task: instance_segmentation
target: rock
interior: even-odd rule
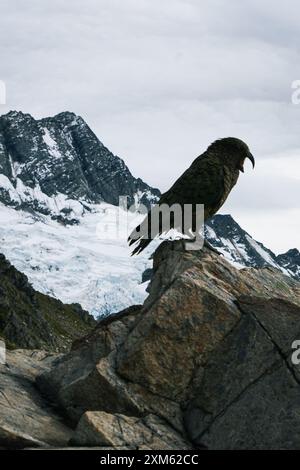
[[[3,255],[0,255],[0,334],[5,339],[7,347],[13,348],[44,349],[57,352],[62,351],[66,352],[71,346],[73,340],[88,333],[96,324],[94,318],[86,312],[78,305],[65,305],[58,300],[35,291],[28,281],[27,277],[10,264]]]
[[[234,304],[228,304],[222,299],[215,296],[201,286],[196,284],[188,277],[183,277],[175,281],[172,285],[141,318],[131,335],[127,337],[118,352],[117,370],[119,374],[132,382],[142,385],[151,391],[172,400],[181,401],[185,398],[188,387],[194,373],[195,368],[201,365],[210,351],[219,343],[240,319],[240,312]],[[181,373],[176,374],[176,370]]]
[[[77,427],[70,445],[122,447],[155,448],[160,431],[165,426],[167,448],[176,448],[179,437],[186,445],[212,449],[277,448],[300,448],[298,441],[300,419],[298,415],[300,391],[300,370],[290,360],[292,341],[299,338],[300,298],[300,284],[273,268],[237,270],[222,257],[206,249],[199,251],[186,251],[182,241],[162,243],[155,253],[153,277],[149,286],[149,295],[143,306],[135,306],[99,323],[95,329],[85,337],[75,342],[70,353],[56,360],[51,369],[36,377],[38,387],[52,399]],[[156,444],[146,440],[150,421]],[[120,434],[119,422],[125,431]]]
[[[62,420],[50,405],[37,391],[34,383],[36,375],[41,373],[49,368],[58,357],[45,351],[36,351],[17,350],[13,351],[7,351],[6,357],[7,361],[5,365],[0,365],[0,448],[17,449],[27,447],[35,447],[66,446],[72,434],[72,430],[64,424]]]
[[[86,412],[81,418],[77,426],[75,433],[70,442],[70,445],[89,446],[111,446],[113,449],[118,447],[138,450],[145,449],[161,450],[166,449],[178,449],[182,450],[191,448],[189,444],[183,440],[181,436],[160,419],[152,415],[148,415],[143,418],[139,418],[117,414],[110,414],[103,412]]]
[[[168,398],[182,401],[185,397],[189,384],[193,377],[195,370],[206,362],[208,354],[216,348],[241,318],[241,312],[235,302],[239,296],[253,293],[253,288],[260,294],[262,299],[276,294],[289,299],[297,291],[299,301],[299,283],[282,275],[279,271],[266,268],[262,270],[252,269],[237,270],[229,265],[224,259],[206,251],[182,251],[184,245],[179,242],[174,244],[161,244],[154,257],[154,277],[149,288],[150,296],[145,300],[144,313],[132,333],[128,335],[118,352],[118,364],[117,369],[120,375],[133,382],[142,384],[152,391]],[[176,370],[181,372],[176,374]]]
[[[116,315],[102,320],[92,333],[81,340],[74,343],[72,351],[57,361],[53,369],[37,377],[37,385],[51,400],[56,401],[73,422],[77,423],[83,413],[90,410],[102,410],[108,412],[128,413],[137,416],[141,416],[147,413],[155,413],[160,410],[163,417],[171,422],[176,429],[183,430],[180,406],[176,403],[152,393],[138,384],[131,384],[121,378],[115,371],[116,351],[139,319],[142,312],[138,305],[125,310]]]
[[[219,415],[239,397],[246,388],[257,380],[273,366],[280,363],[281,358],[268,336],[250,316],[244,316],[238,324],[211,355],[205,365],[197,371],[190,386],[190,393],[191,399],[185,415],[185,424],[191,439],[197,443],[202,442],[202,437],[205,432],[209,432],[210,426]]]
[[[300,403],[299,382],[295,380],[283,360],[262,375],[259,379],[248,386],[238,398],[214,420],[208,431],[202,436],[201,443],[212,449],[274,449],[291,450],[300,449],[300,424],[299,411]]]
[[[34,448],[38,447],[43,448],[47,448],[48,444],[42,441],[33,438],[29,435],[23,432],[18,429],[18,423],[16,427],[13,422],[11,426],[7,426],[4,424],[0,424],[0,449],[12,449],[10,450],[27,448],[31,447]]]
[[[287,449],[300,448],[299,430],[300,420],[298,415],[300,372],[299,368],[290,362],[291,346],[294,340],[300,337],[299,320],[300,308],[285,300],[242,297],[237,301],[244,314],[241,321],[225,340],[221,347],[214,351],[203,370],[199,373],[201,377],[194,390],[195,398],[191,401],[185,416],[186,426],[193,442],[200,442],[211,448],[219,449],[278,448]]]
[[[100,321],[95,329],[89,334],[83,338],[75,341],[73,344],[72,351],[57,361],[57,367],[49,372],[42,375],[37,378],[37,383],[50,398],[55,398],[62,393],[68,394],[70,386],[70,393],[75,394],[77,385],[79,385],[78,394],[82,395],[80,386],[84,386],[89,388],[89,384],[93,382],[95,374],[101,376],[101,370],[106,371],[101,366],[101,360],[106,359],[122,341],[124,337],[128,334],[140,313],[140,306],[135,306],[125,310],[117,315],[106,318]],[[86,390],[86,394],[82,396],[84,404],[92,395],[97,397],[97,393],[92,390]],[[75,402],[74,414],[79,418],[83,411],[76,412],[79,406],[79,402]],[[64,400],[61,396],[59,402],[64,404]],[[84,411],[88,409],[94,409],[84,407]],[[69,401],[68,405],[72,405]]]
[[[288,301],[284,299],[277,298],[266,300],[260,298],[243,296],[243,297],[238,298],[238,305],[242,312],[253,317],[256,321],[267,333],[274,343],[282,353],[288,355],[290,351],[293,340],[300,337],[299,307],[291,302],[298,299],[292,299]]]

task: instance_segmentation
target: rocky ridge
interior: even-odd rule
[[[0,254],[0,334],[5,340],[8,348],[45,349],[58,352],[66,352],[76,338],[88,333],[96,323],[93,317],[83,310],[79,304],[64,304],[58,300],[35,291],[28,281],[27,277],[10,264],[4,256]]]
[[[300,449],[300,420],[298,411],[300,403],[300,369],[291,362],[292,342],[300,337],[300,284],[272,267],[236,269],[223,258],[207,250],[186,251],[182,241],[162,243],[154,255],[154,275],[149,287],[149,295],[143,306],[135,306],[102,320],[88,335],[75,341],[69,353],[55,358],[48,369],[37,375],[36,383],[45,403],[55,403],[57,416],[63,416],[72,431],[67,445],[130,449],[175,449],[198,448],[221,449]],[[50,439],[44,439],[50,445]]]

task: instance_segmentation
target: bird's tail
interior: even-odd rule
[[[140,239],[138,244],[134,249],[131,254],[131,256],[138,254],[144,250],[149,244],[152,240],[150,239]]]
[[[137,246],[134,249],[131,254],[131,256],[138,254],[146,248],[150,243],[152,241],[151,236],[151,217],[147,216],[140,225],[137,226],[129,236],[128,239],[129,246],[130,246],[135,243],[138,242]],[[140,236],[138,236],[138,233],[140,233]]]

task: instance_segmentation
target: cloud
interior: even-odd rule
[[[251,210],[264,211],[266,218],[282,214],[283,207],[293,209],[299,199],[297,181],[285,174],[286,160],[293,153],[293,174],[299,174],[299,129],[300,107],[291,103],[291,82],[300,78],[299,31],[300,10],[297,1],[287,0],[284,6],[268,0],[230,0],[100,0],[74,0],[68,3],[57,0],[29,0],[25,3],[18,0],[2,0],[0,22],[1,79],[6,82],[7,106],[0,106],[3,113],[11,109],[19,109],[41,118],[67,109],[82,115],[100,138],[110,149],[124,158],[134,174],[140,176],[153,185],[165,190],[209,143],[219,137],[231,135],[240,137],[248,143],[258,162],[254,174],[242,178],[232,196],[231,211],[237,213],[244,207],[255,233],[256,225]],[[295,246],[298,235],[292,229],[285,235],[288,242]],[[270,245],[279,243],[270,233]],[[278,173],[269,170],[276,164]]]

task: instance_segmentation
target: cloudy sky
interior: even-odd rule
[[[167,189],[196,156],[203,152],[212,140],[230,135],[245,139],[258,163],[253,172],[249,163],[221,213],[230,213],[251,234],[276,252],[283,251],[295,246],[299,248],[300,216],[300,106],[292,102],[292,82],[300,79],[300,2],[287,0],[283,3],[265,0],[87,0],[0,0],[0,80],[5,81],[7,89],[7,105],[0,105],[1,114],[13,109],[31,113],[35,117],[43,117],[67,110],[80,114],[107,147],[125,160],[134,175],[163,190]]]

